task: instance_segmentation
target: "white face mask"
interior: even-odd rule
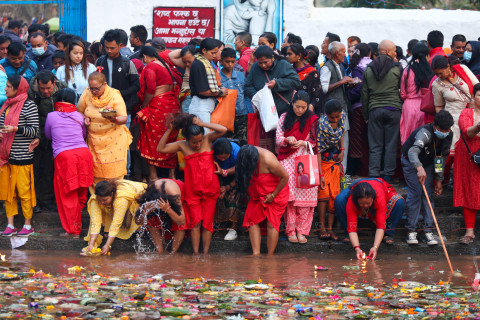
[[[32,53],[36,56],[40,56],[44,54],[45,53],[45,49],[44,47],[40,47],[38,48],[32,48]]]
[[[468,62],[471,60],[472,56],[472,52],[470,51],[465,51],[464,54],[463,59]]]

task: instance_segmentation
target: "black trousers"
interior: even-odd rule
[[[45,138],[41,138],[38,146],[34,150],[34,180],[37,202],[40,206],[55,203],[55,197],[53,184],[54,174],[54,162],[51,141]]]

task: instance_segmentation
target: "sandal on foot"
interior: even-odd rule
[[[383,242],[388,245],[392,245],[394,244],[394,240],[393,237],[389,236],[385,236],[383,239]]]
[[[300,244],[304,244],[308,242],[307,238],[302,234],[299,234],[297,235],[298,241]]]
[[[330,234],[325,229],[321,229],[319,232],[319,237],[321,240],[325,240],[330,238]]]
[[[337,241],[339,240],[339,236],[330,229],[328,232],[329,236],[332,240]]]
[[[296,235],[291,235],[293,236],[288,236],[288,241],[292,243],[298,243],[298,240]]]
[[[459,243],[468,245],[469,244],[473,242],[475,238],[475,237],[470,236],[466,235],[465,235],[459,239]]]

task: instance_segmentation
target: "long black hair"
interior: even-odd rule
[[[285,118],[283,126],[284,131],[288,130],[293,127],[293,126],[298,119],[300,126],[300,131],[303,131],[305,125],[308,119],[313,113],[308,108],[302,116],[298,117],[293,110],[293,106],[295,102],[299,101],[303,101],[307,103],[307,106],[310,102],[309,94],[305,91],[301,90],[296,92],[288,109]]]
[[[175,114],[174,119],[173,126],[178,130],[182,129],[182,134],[186,139],[187,141],[191,139],[191,138],[200,134],[204,135],[204,128],[199,126],[195,124],[193,124],[193,120],[195,116],[196,115],[190,114],[186,114],[183,113],[179,114]]]
[[[350,60],[350,64],[348,69],[351,71],[355,68],[364,57],[368,57],[371,55],[372,49],[368,44],[364,43],[359,43],[355,45],[355,50]]]
[[[155,58],[160,61],[165,68],[170,72],[170,68],[169,67],[166,63],[158,54],[157,50],[152,46],[143,46],[141,50],[140,51],[140,55],[145,55],[150,57]]]
[[[257,167],[259,160],[259,153],[256,147],[251,145],[245,145],[241,147],[239,152],[237,156],[237,161],[235,167],[235,171],[238,193],[246,193],[250,185],[251,180],[254,173]]]
[[[429,50],[427,46],[421,43],[417,43],[412,49],[412,57],[407,67],[407,74],[405,78],[405,87],[407,87],[408,79],[410,74],[409,70],[411,69],[415,76],[415,80],[416,92],[418,93],[421,88],[427,88],[433,76],[433,72],[427,59],[428,53],[429,55]]]
[[[353,203],[358,207],[359,207],[358,200],[364,198],[366,198],[375,199],[376,195],[376,193],[372,186],[367,182],[363,182],[361,181],[352,186],[350,193],[352,198]]]

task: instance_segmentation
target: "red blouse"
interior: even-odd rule
[[[173,84],[172,78],[168,70],[164,66],[160,66],[158,62],[150,62],[142,71],[143,75],[141,83],[142,88],[146,88],[144,92],[150,94],[154,94],[157,86]]]
[[[375,180],[365,180],[359,182],[365,182],[370,184],[374,190],[376,194],[373,205],[374,210],[370,209],[367,214],[368,218],[375,223],[378,229],[386,229],[387,209],[387,203],[390,199],[396,192],[389,190],[385,184],[388,184]],[[362,210],[356,206],[353,202],[351,195],[348,200],[346,208],[347,216],[347,231],[348,233],[357,231],[357,227],[358,217],[362,215]]]

